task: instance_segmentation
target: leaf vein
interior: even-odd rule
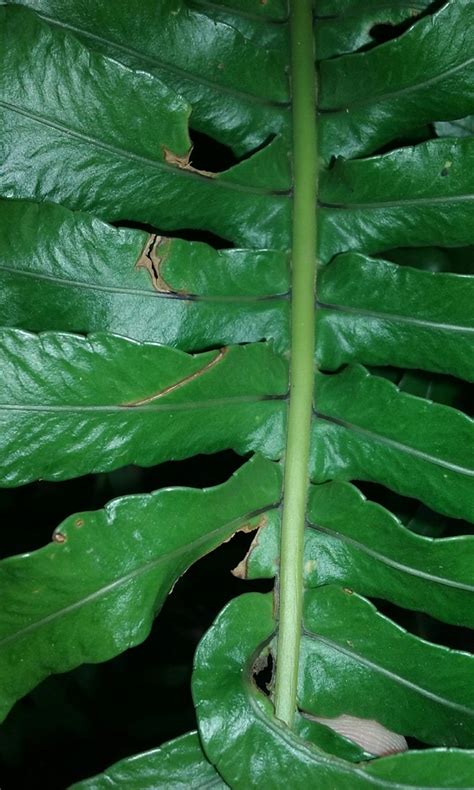
[[[408,679],[403,677],[392,671],[355,652],[325,636],[304,629],[304,633],[310,640],[319,641],[337,652],[341,653],[349,658],[375,672],[409,689],[434,702],[468,716],[474,717],[474,710],[462,704],[446,698],[435,692],[431,691]]]
[[[474,334],[474,326],[457,325],[441,321],[436,321],[393,313],[343,305],[330,303],[326,303],[317,301],[315,306],[318,308],[356,315],[363,317],[371,317],[378,318],[435,329]]]
[[[359,433],[378,443],[386,445],[391,448],[396,449],[420,459],[449,470],[449,471],[470,477],[474,477],[474,470],[462,466],[442,459],[393,439],[357,425],[343,419],[334,417],[315,411],[315,416],[324,421],[335,424],[355,433]]]
[[[230,191],[252,194],[264,195],[275,194],[272,190],[259,187],[246,186],[242,184],[227,181],[217,178],[210,178],[199,174],[195,171],[174,166],[166,163],[116,146],[66,126],[54,120],[46,118],[27,109],[22,108],[0,99],[0,106],[11,112],[21,115],[41,125],[54,129],[60,133],[90,144],[109,153],[124,159],[134,161],[149,167],[167,172],[173,175],[208,183]],[[287,191],[278,194],[287,195]]]
[[[0,649],[30,633],[96,600],[101,598],[132,580],[155,569],[164,563],[179,557],[204,544],[210,539],[228,531],[228,529],[238,525],[273,509],[277,506],[277,502],[273,504],[248,512],[191,542],[184,545],[172,552],[167,553],[154,560],[147,562],[125,575],[96,590],[84,597],[30,624],[0,640]]]
[[[402,563],[392,559],[381,553],[370,548],[351,537],[328,528],[308,522],[307,526],[312,530],[322,533],[355,547],[357,549],[380,562],[394,569],[419,578],[445,586],[469,592],[474,592],[474,584],[469,584],[438,576],[432,573],[426,572],[412,566],[408,566]]]

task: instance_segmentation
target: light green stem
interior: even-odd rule
[[[302,623],[303,583],[303,552],[305,517],[308,493],[310,436],[314,374],[314,339],[315,327],[314,304],[316,269],[316,206],[317,182],[316,88],[312,17],[312,0],[292,0],[290,13],[293,134],[293,170],[294,182],[292,265],[291,350],[289,413],[285,465],[279,584],[279,621],[275,689],[275,714],[289,726],[293,725],[296,706],[298,664]]]

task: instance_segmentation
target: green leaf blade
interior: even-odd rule
[[[21,5],[36,11],[50,24],[72,33],[90,49],[112,58],[131,68],[152,73],[189,101],[193,108],[192,119],[193,128],[215,137],[233,148],[239,154],[260,146],[271,134],[289,135],[289,125],[286,35],[283,39],[284,46],[268,50],[262,46],[261,28],[268,27],[263,16],[260,25],[256,20],[246,19],[247,34],[243,35],[231,18],[228,22],[218,9],[188,5],[174,0],[166,0],[157,7],[153,0],[145,0],[140,7],[140,14],[134,13],[126,0],[115,2],[113,8],[88,1],[79,5],[63,0],[22,0]],[[248,27],[259,42],[257,47],[248,41]]]
[[[470,40],[464,31],[471,28],[474,21],[472,5],[468,0],[450,0],[439,11],[418,21],[406,32],[393,40],[365,52],[327,60],[321,64],[321,148],[327,159],[336,149],[341,156],[354,158],[372,153],[385,144],[425,124],[442,119],[449,120],[472,113],[474,108],[474,63]]]
[[[0,562],[0,582],[5,588],[0,664],[6,709],[49,673],[111,657],[144,639],[169,589],[190,564],[241,529],[261,528],[235,575],[276,577],[274,596],[246,596],[227,607],[201,643],[196,659],[194,690],[201,742],[191,733],[188,758],[173,746],[125,762],[94,780],[100,785],[160,782],[221,782],[212,765],[231,787],[385,788],[389,790],[473,786],[474,701],[469,684],[474,657],[421,640],[388,621],[358,595],[375,596],[453,624],[472,625],[472,539],[469,535],[435,540],[415,534],[463,534],[474,517],[472,490],[473,421],[467,416],[468,382],[473,380],[472,333],[473,73],[471,0],[378,2],[292,0],[222,0],[145,0],[138,11],[123,0],[105,8],[91,0],[25,0],[0,4],[2,163],[0,178],[0,320],[19,328],[0,332],[0,486],[20,485],[38,478],[57,480],[135,463],[144,466],[227,449],[261,453],[216,491],[167,491],[115,501],[99,513],[77,514],[62,525],[46,549]],[[443,748],[384,759],[334,732],[328,720],[338,715],[378,720],[397,732],[397,750],[407,734]],[[254,678],[270,653],[276,665],[266,696],[258,691]],[[378,483],[377,496],[394,511],[367,502],[349,481]],[[415,614],[413,619],[437,640],[439,625]],[[315,112],[315,58],[319,65],[319,113]],[[314,259],[321,262],[315,289]],[[361,364],[381,368],[378,377]]]
[[[0,188],[4,196],[57,202],[73,209],[85,210],[109,221],[131,220],[150,224],[160,229],[205,228],[226,239],[243,245],[277,247],[286,246],[290,227],[291,205],[286,193],[290,185],[289,167],[272,153],[281,146],[278,139],[250,159],[216,177],[189,167],[188,105],[156,78],[142,71],[133,71],[116,62],[87,50],[72,36],[51,28],[25,9],[17,7],[0,7],[3,48],[10,53],[2,69],[2,114],[6,162],[0,181]],[[81,85],[81,98],[78,106],[74,86],[79,81]],[[91,110],[83,115],[79,112],[83,101]],[[58,84],[64,85],[61,93],[49,88]],[[69,74],[67,89],[63,79],[63,74]],[[164,116],[157,127],[156,115]]]
[[[449,138],[430,141],[367,159],[346,160],[338,159],[332,169],[321,173],[320,209],[321,242],[320,253],[323,263],[329,262],[335,254],[349,250],[360,251],[370,255],[401,246],[460,246],[472,244],[472,234],[470,223],[474,190],[472,162],[474,154],[474,138]]]
[[[228,787],[204,756],[197,733],[191,732],[162,745],[160,748],[119,761],[99,775],[74,784],[68,790],[105,790],[111,786],[131,790],[155,790],[160,786],[175,790],[206,788],[215,788],[219,790]]]
[[[140,341],[156,342],[192,352],[211,346],[272,339],[280,351],[288,347],[288,263],[286,254],[275,251],[217,250],[203,243],[172,239],[126,228],[114,228],[86,214],[72,212],[60,206],[11,200],[0,202],[0,248],[3,252],[0,267],[0,323],[30,331],[110,332]]]
[[[377,721],[400,734],[413,736],[428,744],[470,748],[474,742],[474,698],[470,681],[474,659],[472,655],[426,642],[408,633],[377,612],[374,606],[350,591],[329,586],[305,593],[305,636],[302,641],[299,703],[302,709],[319,716],[332,717],[345,713]]]
[[[473,521],[474,517],[472,495],[472,462],[473,420],[453,408],[402,393],[390,382],[377,376],[371,376],[362,366],[355,366],[331,377],[319,374],[316,389],[316,411],[313,423],[313,448],[318,441],[327,449],[324,456],[313,449],[312,479],[316,482],[324,482],[331,479],[348,480],[369,480],[380,483],[405,496],[416,497],[428,506],[446,515]],[[359,397],[355,402],[353,394],[356,390]]]
[[[136,343],[111,335],[90,336],[87,340],[73,335],[46,333],[37,337],[15,330],[5,330],[3,334],[1,366],[4,374],[0,396],[2,466],[1,481],[4,486],[18,485],[37,478],[60,480],[98,470],[105,471],[131,463],[148,466],[167,460],[176,460],[201,452],[211,453],[230,448],[241,454],[257,449],[273,459],[279,457],[283,443],[286,408],[287,370],[285,361],[264,344],[237,346],[193,356],[163,346]],[[150,444],[149,436],[157,438]]]
[[[0,564],[0,584],[4,606],[0,626],[0,679],[3,718],[14,702],[50,674],[67,671],[82,663],[104,661],[143,641],[149,633],[154,618],[175,582],[190,565],[242,529],[252,529],[268,520],[266,513],[278,505],[281,483],[279,466],[256,456],[223,485],[202,491],[190,489],[171,489],[113,500],[104,510],[74,514],[56,529],[51,544],[33,553],[4,560]]]
[[[441,621],[470,628],[474,627],[474,619],[471,605],[473,592],[472,575],[474,537],[463,535],[451,538],[428,538],[413,532],[413,518],[409,520],[409,529],[394,515],[380,505],[366,499],[356,487],[348,483],[334,481],[318,486],[310,486],[305,546],[304,584],[307,589],[332,584],[337,584],[365,596],[384,599],[408,610],[422,611]],[[252,545],[245,563],[247,578],[271,578],[277,574],[279,546],[278,523],[274,522],[261,531]]]
[[[318,786],[325,790],[354,790],[374,788],[381,790],[413,790],[426,787],[435,790],[452,787],[467,788],[471,787],[474,764],[474,752],[470,750],[444,749],[413,754],[401,755],[382,759],[363,767],[327,754],[299,738],[274,717],[268,700],[255,686],[251,678],[252,665],[257,655],[264,650],[272,636],[274,628],[271,597],[250,594],[234,600],[222,612],[198,648],[193,676],[193,693],[199,721],[199,730],[208,759],[215,763],[222,776],[236,788],[258,787],[265,783],[277,788],[287,788],[289,777],[294,790],[305,790],[318,776]]]
[[[410,367],[453,375],[468,381],[474,379],[474,364],[473,349],[474,327],[472,308],[474,297],[474,279],[466,275],[436,273],[417,270],[353,253],[335,257],[333,262],[321,271],[319,285],[319,308],[317,312],[320,365],[323,369],[336,370],[344,364],[355,361],[376,366],[388,364],[402,368]]]
[[[409,0],[402,2],[398,0],[368,5],[363,5],[357,0],[340,0],[336,7],[331,0],[319,0],[315,5],[316,18],[315,31],[316,49],[319,59],[324,60],[356,50],[364,46],[376,43],[372,30],[376,25],[387,25],[394,26],[406,21],[413,20],[429,6],[431,0]]]

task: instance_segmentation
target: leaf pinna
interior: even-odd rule
[[[242,465],[226,483],[205,489],[175,488],[113,499],[101,510],[74,513],[58,526],[51,545],[0,561],[0,705],[3,716],[47,675],[110,659],[144,640],[173,585],[192,564],[242,530],[256,533],[238,576],[274,579],[273,593],[243,593],[225,607],[197,648],[191,682],[198,729],[143,754],[124,758],[97,776],[74,784],[74,789],[184,787],[367,789],[468,788],[474,787],[474,657],[445,643],[432,623],[473,628],[473,538],[466,525],[474,523],[474,423],[465,405],[474,379],[473,317],[474,9],[471,0],[372,3],[355,0],[144,0],[135,8],[127,1],[20,0],[0,6],[2,158],[0,174],[0,484],[7,489],[37,480],[58,481],[133,465],[144,467],[230,449],[242,456]],[[192,140],[202,135],[230,149],[233,165],[194,164]],[[388,743],[411,746],[402,755],[376,751],[375,728],[388,730]],[[362,746],[335,725],[341,716],[370,734]],[[265,694],[256,676],[267,661],[272,669]]]

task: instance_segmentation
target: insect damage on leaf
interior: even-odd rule
[[[142,252],[135,265],[135,269],[143,268],[147,270],[151,278],[153,286],[157,292],[164,293],[170,293],[173,291],[161,276],[160,268],[165,256],[158,254],[158,249],[168,240],[157,234],[152,234],[147,240]]]
[[[227,482],[202,490],[187,487],[117,498],[100,511],[76,514],[54,532],[50,547],[1,562],[0,717],[48,674],[108,659],[144,640],[165,598],[189,566],[240,532],[251,533],[232,575],[274,589],[240,596],[227,605],[198,647],[193,672],[193,692],[199,733],[125,762],[74,788],[133,786],[143,778],[157,787],[186,786],[360,790],[427,787],[473,788],[474,702],[469,686],[474,656],[437,642],[438,628],[472,625],[472,537],[453,527],[454,520],[473,516],[467,482],[472,424],[457,404],[465,401],[462,379],[472,380],[469,299],[474,281],[467,273],[474,148],[471,132],[473,0],[424,0],[380,9],[354,0],[143,1],[139,10],[70,0],[7,0],[0,12],[0,29],[8,57],[0,79],[0,105],[7,154],[0,181],[4,225],[18,230],[0,234],[3,321],[0,443],[5,452],[4,485],[112,470],[133,462],[138,468],[230,451],[245,462]],[[458,393],[441,395],[431,374],[456,377]],[[410,750],[404,736],[429,748]],[[37,300],[38,280],[47,297]]]
[[[124,407],[135,407],[149,404],[188,384],[211,369],[223,359],[229,348],[225,347],[219,350],[214,358],[212,359],[201,368],[176,382],[153,394],[137,400],[123,404],[120,404]]]
[[[248,560],[258,544],[259,540],[260,530],[267,526],[268,520],[264,513],[257,524],[249,529],[243,529],[239,530],[248,532],[253,530],[257,530],[248,550],[243,558],[231,572],[234,577],[244,580],[247,578],[247,572]]]
[[[188,171],[207,178],[215,178],[216,174],[210,171],[203,170],[193,167],[190,163],[191,156],[193,148],[191,147],[187,154],[184,156],[180,156],[175,154],[167,148],[163,146],[163,150],[165,162],[180,169]]]

